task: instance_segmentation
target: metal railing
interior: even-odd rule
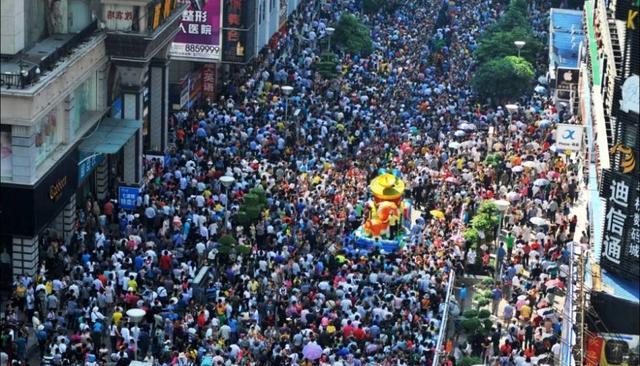
[[[65,43],[55,51],[50,54],[39,62],[35,63],[22,60],[17,60],[21,70],[16,73],[8,72],[0,74],[0,87],[4,87],[11,88],[11,87],[23,89],[37,82],[42,74],[49,71],[52,71],[60,60],[71,55],[76,48],[97,31],[97,21],[94,21],[83,30],[75,34]]]
[[[433,359],[432,366],[439,366],[440,362],[440,357],[444,352],[441,351],[446,336],[449,310],[449,306],[453,292],[453,287],[455,280],[455,272],[451,269],[449,276],[449,280],[447,286],[447,294],[445,300],[445,304],[443,314],[441,319],[439,332]]]

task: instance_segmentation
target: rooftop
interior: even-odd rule
[[[550,14],[550,60],[556,67],[569,68],[577,68],[579,65],[579,55],[580,47],[585,37],[583,29],[583,12],[574,10],[552,8]]]
[[[75,49],[92,36],[93,36],[97,29],[97,23],[93,22],[92,24],[79,33],[59,34],[55,34],[37,43],[32,47],[9,58],[4,59],[0,59],[0,88],[13,89],[25,89],[35,84],[44,76],[55,69],[59,63],[72,54]]]

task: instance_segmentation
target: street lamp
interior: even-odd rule
[[[146,314],[146,312],[144,309],[136,308],[132,308],[127,311],[126,314],[130,321],[136,325],[140,323]],[[134,356],[134,360],[137,360],[138,354],[138,344],[136,343],[135,351]],[[144,354],[143,357],[145,356]]]
[[[326,32],[328,36],[328,48],[330,52],[331,50],[331,38],[333,33],[335,32],[335,28],[331,27],[327,27],[326,30]]]
[[[285,85],[281,87],[282,93],[284,94],[285,98],[285,119],[287,124],[289,124],[288,117],[288,111],[289,97],[293,91],[293,87],[288,85]],[[298,127],[296,122],[296,137],[298,132]]]
[[[526,45],[526,42],[524,41],[514,41],[515,46],[518,48],[518,57],[520,57],[520,51],[522,48],[522,47]]]
[[[501,200],[495,200],[493,201],[500,213],[499,217],[499,221],[498,230],[496,237],[496,250],[500,249],[498,245],[502,227],[503,215],[507,210],[510,206],[510,201],[499,199]],[[500,277],[501,264],[498,260],[497,254],[496,257],[496,275],[498,280]]]
[[[226,190],[226,198],[227,198],[225,202],[225,215],[224,228],[225,232],[226,232],[228,225],[228,208],[229,196],[228,191],[229,193],[229,188],[234,184],[235,180],[234,176],[225,175],[219,178],[219,179],[221,183],[225,186]]]

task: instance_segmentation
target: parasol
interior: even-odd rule
[[[319,359],[322,355],[323,350],[321,346],[314,342],[310,342],[304,347],[302,352],[304,357],[305,358],[312,361]]]
[[[520,197],[520,196],[517,192],[513,191],[508,193],[507,194],[507,198],[511,201],[515,201],[519,199]]]
[[[458,180],[454,177],[449,177],[445,179],[445,182],[456,184],[458,184]]]
[[[431,210],[430,213],[433,217],[438,219],[440,220],[444,220],[445,216],[443,212],[441,210],[433,209],[435,210]]]
[[[544,226],[548,224],[546,219],[539,217],[532,217],[530,220],[531,223],[537,226]]]
[[[523,166],[529,168],[535,168],[537,167],[537,163],[533,161],[524,161],[526,162],[522,163]]]
[[[537,179],[532,183],[536,186],[540,186],[538,187],[544,186],[548,184],[549,184],[549,180],[542,178],[538,178],[540,179]]]
[[[518,166],[515,166],[511,168],[512,172],[517,173],[519,173],[523,171],[524,169],[524,167],[520,165],[516,165]]]
[[[462,130],[457,130],[454,134],[454,136],[458,137],[462,137],[465,136],[466,133]]]
[[[565,285],[564,284],[560,279],[552,279],[545,282],[545,286],[547,289],[554,288],[560,288],[560,289],[564,288]]]
[[[470,123],[463,123],[458,127],[462,130],[469,131],[476,130],[477,128],[476,126]]]
[[[451,141],[448,145],[449,148],[458,149],[461,145],[460,143],[455,141]]]
[[[494,150],[503,150],[504,148],[504,144],[503,144],[499,142],[498,142],[494,144],[493,147]]]

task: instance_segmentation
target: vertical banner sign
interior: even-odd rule
[[[171,47],[171,55],[178,59],[211,60],[220,60],[221,56],[220,38],[221,34],[220,24],[221,20],[221,11],[220,0],[200,0],[201,5],[201,9],[195,9],[192,4],[182,13],[182,20],[179,27],[179,31]]]
[[[584,361],[583,366],[600,366],[600,357],[601,353],[604,343],[604,339],[601,337],[592,335],[588,335],[587,338],[586,352]]]
[[[133,6],[116,5],[106,4],[104,6],[106,25],[107,28],[111,30],[128,31],[132,31],[133,19]]]
[[[224,0],[224,14],[223,23],[224,27],[223,36],[223,60],[227,62],[232,62],[241,63],[245,62],[247,33],[246,28],[246,19],[245,8],[249,3],[244,0]]]
[[[202,69],[203,91],[203,97],[211,101],[215,98],[216,74],[216,65],[212,64],[205,64]]]
[[[639,252],[638,231],[632,229],[640,227],[637,222],[640,218],[637,213],[640,206],[638,199],[638,185],[637,178],[627,174],[605,170],[602,186],[602,196],[606,201],[605,227],[603,233],[603,251],[601,263],[607,271],[616,273],[626,278],[636,280],[640,279],[639,270]]]
[[[118,192],[118,202],[119,208],[127,210],[133,210],[136,208],[138,196],[139,196],[140,189],[137,187],[120,186]]]

